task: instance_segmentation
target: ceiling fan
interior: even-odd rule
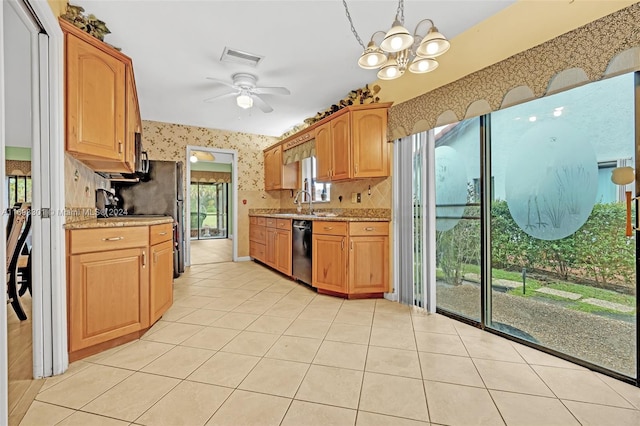
[[[208,79],[226,86],[232,90],[204,100],[204,102],[210,102],[230,97],[236,97],[237,105],[242,108],[250,108],[255,104],[261,110],[266,113],[270,113],[274,109],[259,95],[289,95],[290,91],[284,87],[260,87],[256,86],[257,78],[255,75],[247,73],[236,73],[232,75],[232,82],[230,82],[210,77]]]

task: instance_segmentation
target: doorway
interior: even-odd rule
[[[188,265],[227,262],[237,260],[237,243],[233,236],[237,225],[237,219],[235,214],[237,199],[237,153],[233,150],[188,146],[186,155],[189,160],[187,168],[187,175],[189,191],[186,208],[190,219],[188,223],[189,228],[185,234],[190,236],[186,240]]]

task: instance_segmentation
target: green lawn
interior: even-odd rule
[[[630,313],[623,313],[618,311],[581,302],[581,299],[575,301],[568,299],[548,294],[537,292],[536,290],[542,287],[547,287],[552,289],[575,293],[582,295],[582,299],[593,298],[615,303],[635,308],[636,304],[636,297],[619,293],[612,291],[591,286],[557,280],[549,282],[543,282],[527,277],[526,282],[526,291],[523,295],[522,287],[508,290],[507,293],[515,296],[526,297],[533,297],[561,301],[566,304],[567,308],[590,313],[613,313],[619,315],[632,316],[636,315],[635,310]],[[518,282],[522,282],[522,274],[518,272],[499,270],[501,269],[492,269],[492,278],[496,280],[500,279]],[[476,265],[464,265],[464,273],[480,274],[480,267]],[[438,268],[436,274],[436,278],[440,280],[444,280],[446,275]]]

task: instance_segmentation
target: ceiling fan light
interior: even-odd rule
[[[361,68],[366,69],[374,69],[378,68],[384,64],[387,59],[386,55],[382,52],[380,48],[376,46],[373,40],[369,42],[367,47],[359,59],[358,64]]]
[[[417,74],[430,72],[434,70],[438,67],[438,63],[435,59],[429,58],[424,58],[416,57],[409,66],[409,70],[413,73],[417,73]]]
[[[424,58],[431,58],[439,56],[446,52],[450,47],[450,43],[444,35],[439,32],[436,27],[432,27],[421,42],[416,52],[417,55]]]
[[[193,153],[190,157],[190,162],[192,163],[196,163],[198,160],[197,156],[194,154]]]
[[[414,41],[413,37],[406,28],[402,26],[400,22],[396,20],[393,24],[392,28],[388,31],[380,45],[380,47],[383,51],[391,53],[398,52],[411,47]]]
[[[245,109],[251,108],[253,105],[253,100],[250,95],[244,94],[240,94],[236,99],[237,105],[242,108]]]

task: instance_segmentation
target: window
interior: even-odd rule
[[[308,191],[312,194],[312,202],[326,202],[330,201],[330,195],[331,183],[326,183],[316,182],[316,173],[317,169],[316,162],[316,158],[312,156],[306,158],[301,161],[302,179],[302,189]],[[305,193],[302,199],[303,202],[308,202],[307,196]]]
[[[32,183],[30,176],[17,176],[13,175],[11,176],[7,176],[7,182],[8,188],[7,192],[8,196],[8,206],[12,206],[21,202],[31,202]]]

